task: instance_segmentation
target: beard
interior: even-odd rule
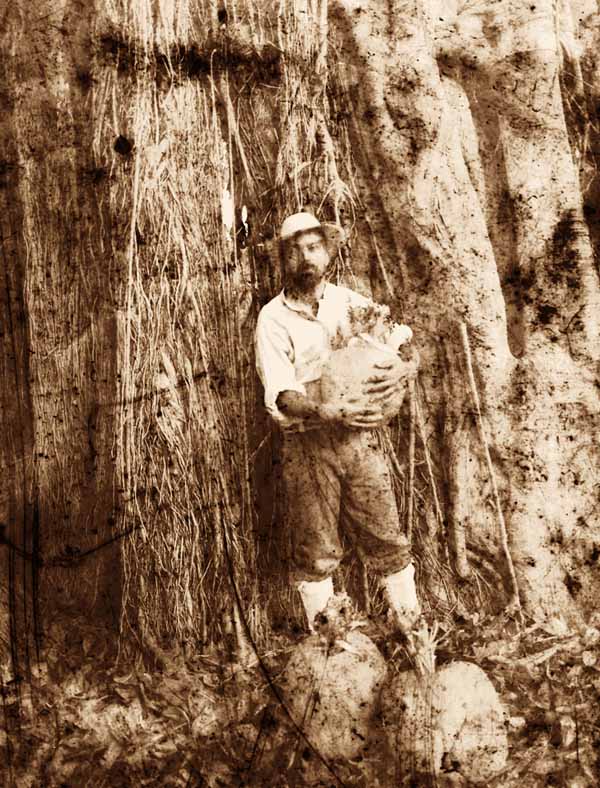
[[[323,274],[312,267],[307,266],[303,266],[293,273],[285,277],[284,286],[286,294],[294,298],[300,298],[310,296],[323,279]]]

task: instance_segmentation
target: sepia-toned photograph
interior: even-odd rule
[[[590,0],[0,0],[0,788],[594,788],[600,784],[600,4]]]

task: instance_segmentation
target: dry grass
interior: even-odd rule
[[[176,80],[167,91],[141,76],[125,95],[115,69],[107,69],[98,94],[97,157],[118,129],[133,141],[130,161],[109,163],[128,174],[111,193],[111,214],[129,211],[127,237],[120,250],[127,273],[121,300],[120,330],[123,350],[119,402],[118,466],[123,497],[122,524],[139,528],[123,545],[125,596],[123,627],[150,643],[170,636],[182,641],[218,640],[233,629],[242,642],[247,624],[252,637],[262,642],[269,629],[264,612],[274,604],[291,611],[298,606],[272,545],[272,533],[259,554],[252,482],[254,452],[265,437],[255,419],[257,396],[252,347],[256,292],[270,298],[278,281],[277,260],[252,256],[236,244],[220,213],[226,188],[238,214],[245,204],[258,242],[288,213],[306,206],[333,221],[353,215],[359,196],[346,185],[354,180],[348,132],[342,122],[336,130],[336,145],[328,130],[326,3],[281,3],[273,35],[283,56],[282,80],[277,90],[250,83],[239,85],[227,71],[216,71],[205,80]],[[150,41],[147,12],[140,3],[130,27],[149,53],[185,41],[185,15],[171,16]],[[246,3],[244,18],[232,9],[232,24],[240,35],[254,21],[253,47],[263,46],[258,8]],[[428,469],[429,488],[419,494],[433,499],[438,524],[443,518],[426,441],[422,438],[423,455],[417,460]],[[420,559],[422,579],[439,567],[442,585],[450,586],[437,553],[424,551]],[[405,481],[396,473],[401,517],[406,518]],[[280,119],[271,136],[256,132],[274,115]],[[415,519],[423,515],[416,490],[410,490]],[[352,270],[340,258],[337,275],[347,280]]]
[[[23,183],[30,260],[27,299],[32,305],[44,290],[44,307],[30,312],[33,343],[50,351],[33,365],[38,423],[48,425],[47,433],[37,437],[39,451],[55,458],[53,465],[37,464],[38,482],[51,498],[47,507],[66,524],[53,532],[58,544],[68,539],[73,522],[95,524],[98,517],[82,503],[93,500],[97,489],[85,484],[90,412],[97,408],[102,429],[95,446],[104,486],[108,490],[117,475],[115,500],[100,504],[118,512],[112,533],[135,532],[120,541],[124,576],[123,630],[149,640],[217,641],[234,628],[239,636],[248,622],[252,636],[263,641],[268,631],[265,612],[271,603],[286,612],[298,606],[281,565],[281,511],[270,526],[257,520],[253,471],[272,449],[264,417],[256,413],[260,395],[254,371],[252,339],[257,309],[280,285],[278,260],[264,253],[270,234],[285,214],[307,206],[325,219],[342,221],[355,241],[364,224],[354,224],[358,213],[366,210],[360,198],[349,133],[344,119],[333,119],[327,62],[327,2],[228,3],[227,35],[250,51],[272,46],[280,50],[281,79],[276,85],[261,81],[260,74],[223,68],[190,77],[174,61],[165,73],[165,61],[191,44],[200,48],[220,31],[217,2],[109,1],[94,24],[97,37],[112,29],[120,32],[115,61],[98,58],[86,103],[89,120],[90,163],[103,180],[93,193],[96,204],[88,222],[74,222],[81,194],[74,152],[66,148],[58,177],[55,162],[47,162],[45,202],[38,200],[39,173],[31,159]],[[419,532],[436,471],[422,454],[417,440],[414,500],[415,530]],[[247,205],[252,246],[244,249],[234,238],[243,205]],[[356,261],[338,257],[336,278],[357,286]],[[223,224],[220,205],[226,188],[236,210],[233,230]],[[49,206],[66,217],[51,238],[43,234]],[[405,481],[397,475],[400,512],[405,518]],[[93,585],[107,567],[85,563]],[[46,392],[45,381],[62,381],[58,394]],[[130,150],[114,149],[118,136],[129,142]],[[430,489],[422,481],[422,467],[429,467]],[[79,573],[73,572],[66,590],[77,585]],[[238,591],[243,613],[233,615]],[[400,457],[404,449],[396,434],[394,444]],[[92,386],[95,375],[107,382]],[[386,265],[375,248],[384,275]]]
[[[110,214],[127,214],[127,237],[114,251],[126,272],[119,302],[120,385],[116,449],[122,499],[121,526],[138,528],[123,544],[124,586],[124,628],[153,642],[161,638],[218,640],[233,627],[239,636],[245,622],[258,640],[266,632],[260,588],[252,478],[255,437],[256,381],[253,366],[253,288],[267,292],[278,272],[260,270],[247,250],[241,250],[234,238],[242,205],[251,205],[249,219],[259,239],[263,220],[275,225],[284,213],[310,203],[313,196],[329,199],[325,185],[335,163],[331,144],[322,156],[318,148],[314,112],[316,96],[324,116],[326,3],[316,9],[298,2],[292,9],[282,5],[278,19],[278,43],[290,60],[277,95],[256,85],[241,85],[228,72],[216,71],[203,80],[176,79],[166,92],[140,71],[126,89],[115,68],[107,68],[95,94],[96,163],[118,176],[110,194]],[[178,3],[138,4],[113,3],[109,7],[109,24],[137,43],[136,58],[149,64],[157,49],[167,52],[188,42],[194,24]],[[257,34],[267,35],[265,16],[253,4],[244,4],[244,17],[232,5],[228,23],[242,36],[254,23],[253,46],[263,45]],[[272,115],[282,107],[277,137],[282,143],[254,136],[258,113]],[[128,138],[134,148],[126,162],[105,153],[118,133]],[[220,203],[227,189],[237,212],[232,230],[224,224]],[[318,88],[313,87],[313,71],[298,73],[298,63],[308,66],[318,61]],[[306,12],[318,19],[317,34],[306,23]],[[243,615],[232,615],[238,594],[243,603]]]
[[[254,520],[248,474],[249,441],[247,400],[252,400],[253,377],[246,356],[248,344],[242,336],[240,304],[248,298],[245,261],[238,259],[232,236],[221,220],[220,205],[224,190],[231,187],[231,147],[219,119],[212,87],[186,82],[163,94],[153,85],[137,83],[130,105],[133,113],[126,121],[134,142],[130,230],[126,253],[127,285],[123,294],[122,330],[123,346],[119,418],[118,461],[125,504],[123,520],[140,528],[124,545],[125,589],[125,621],[133,629],[149,630],[153,636],[171,635],[179,639],[219,637],[232,597],[228,577],[240,567],[243,573],[235,578],[250,611],[257,602],[245,579],[255,576]],[[115,213],[124,195],[113,193]],[[221,598],[224,609],[214,609],[216,600]]]

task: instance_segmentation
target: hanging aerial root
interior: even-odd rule
[[[407,503],[406,526],[406,533],[409,544],[412,542],[412,535],[414,515],[415,481],[415,441],[416,433],[415,429],[416,409],[416,389],[414,380],[411,380],[408,390],[409,404],[409,431],[408,454],[408,486]]]
[[[479,395],[474,373],[467,327],[465,323],[460,323],[460,332],[467,368],[469,383],[476,411],[477,422],[483,446],[496,509],[502,547],[511,581],[512,591],[511,603],[517,610],[522,621],[522,611],[517,580],[508,541],[508,535],[500,500],[497,483],[489,448],[489,444],[482,415]]]
[[[466,539],[464,522],[467,516],[464,505],[468,495],[468,460],[469,452],[466,429],[462,426],[455,430],[451,440],[451,450],[449,454],[448,480],[450,496],[452,504],[450,508],[449,519],[456,571],[461,578],[467,578],[471,573],[467,555]]]
[[[430,453],[427,444],[425,433],[425,427],[423,417],[419,403],[418,398],[415,396],[415,406],[416,422],[423,447],[423,451],[429,478],[436,516],[438,522],[438,526],[443,526],[444,520],[436,485]]]

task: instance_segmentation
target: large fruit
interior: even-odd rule
[[[335,642],[321,635],[312,635],[297,646],[286,668],[282,683],[286,704],[298,727],[302,729],[310,744],[327,760],[356,758],[364,747],[373,724],[373,716],[387,671],[385,661],[375,645],[367,636],[357,631],[350,631]]]
[[[354,338],[346,347],[333,351],[323,370],[321,378],[321,398],[323,402],[346,402],[355,401],[367,403],[370,399],[364,394],[365,380],[383,371],[376,368],[375,364],[392,362],[400,367],[406,374],[394,395],[386,401],[383,407],[384,418],[387,422],[398,413],[403,402],[407,387],[409,374],[414,370],[414,362],[403,361],[394,350],[380,343],[361,338]]]
[[[474,664],[458,661],[443,666],[434,673],[418,673],[411,671],[400,673],[382,695],[382,706],[388,745],[397,762],[397,770],[401,785],[422,784],[436,784],[434,778],[446,770],[458,771],[469,783],[486,785],[506,764],[508,749],[504,710],[496,691],[484,672]]]

